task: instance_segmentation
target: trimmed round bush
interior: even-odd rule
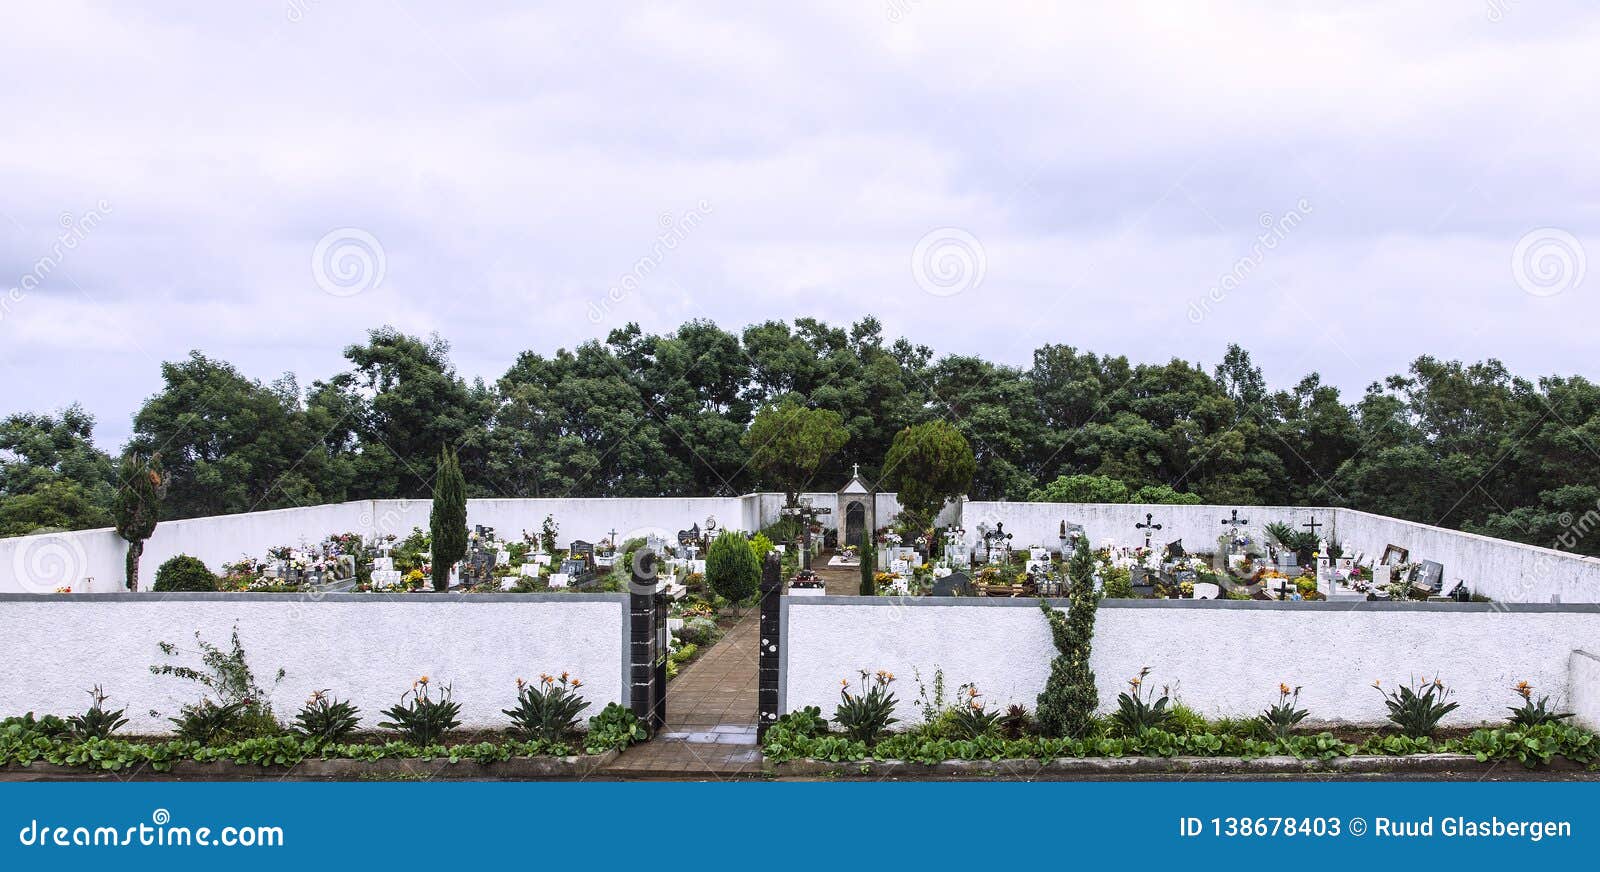
[[[718,635],[718,629],[715,621],[707,617],[696,617],[685,620],[684,625],[676,632],[677,637],[687,644],[692,644],[702,647],[712,643]]]
[[[200,559],[185,555],[178,555],[164,562],[156,572],[154,590],[159,592],[180,591],[218,591],[217,578]]]

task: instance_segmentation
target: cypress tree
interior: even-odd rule
[[[447,591],[450,569],[465,556],[468,538],[466,522],[466,493],[464,480],[455,451],[448,447],[441,449],[434,481],[430,521],[432,580],[434,590]]]
[[[1044,598],[1039,599],[1058,653],[1053,660],[1045,688],[1037,700],[1037,720],[1045,735],[1060,737],[1076,737],[1086,734],[1098,705],[1098,694],[1090,661],[1093,632],[1100,595],[1094,588],[1094,561],[1085,536],[1080,536],[1068,565],[1070,582],[1066,615],[1053,608]]]
[[[862,530],[858,556],[860,568],[860,581],[859,594],[863,596],[871,596],[876,594],[874,579],[875,559],[872,531]]]

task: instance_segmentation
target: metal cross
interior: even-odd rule
[[[1134,524],[1136,528],[1145,530],[1145,546],[1147,549],[1151,547],[1151,530],[1161,530],[1163,525],[1153,523],[1153,513],[1147,513],[1146,522],[1142,524],[1138,523]]]
[[[1240,519],[1238,516],[1238,509],[1233,509],[1231,518],[1225,518],[1220,521],[1224,525],[1228,525],[1235,528],[1249,524],[1249,519]]]

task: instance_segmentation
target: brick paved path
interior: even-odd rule
[[[603,774],[609,778],[665,778],[715,780],[759,777],[763,767],[757,744],[759,610],[750,608],[725,628],[725,636],[668,684],[667,727],[647,743],[628,749]],[[859,570],[826,567],[826,554],[814,562],[814,568],[824,580],[829,594],[856,595],[859,584]]]

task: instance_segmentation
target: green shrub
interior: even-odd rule
[[[236,625],[230,636],[230,648],[223,650],[195,634],[201,668],[171,663],[151,665],[151,673],[169,675],[194,682],[205,688],[209,695],[198,702],[182,706],[179,717],[170,718],[181,736],[207,742],[231,741],[276,735],[282,731],[270,706],[270,692],[258,685],[243,648]],[[183,653],[172,643],[158,642],[158,648],[168,657],[176,657]],[[274,686],[283,679],[285,672],[280,668],[276,674]]]
[[[563,673],[558,679],[544,674],[536,685],[517,679],[518,701],[516,707],[502,711],[513,721],[512,732],[521,738],[552,742],[561,741],[576,733],[579,714],[591,704],[577,694],[583,683]]]
[[[1131,580],[1131,571],[1124,567],[1112,567],[1102,570],[1102,593],[1105,598],[1124,599],[1135,598]]]
[[[712,591],[734,603],[740,603],[754,596],[759,587],[760,569],[750,542],[740,533],[725,530],[712,543],[707,553],[706,578]]]
[[[433,699],[428,676],[423,676],[414,683],[411,690],[402,695],[400,703],[384,711],[389,720],[381,723],[380,727],[399,731],[405,740],[420,747],[438,744],[448,732],[459,726],[460,704],[451,700],[451,689],[447,686],[443,687],[437,700]]]
[[[197,558],[186,555],[177,555],[164,562],[158,569],[155,577],[154,590],[159,592],[182,591],[215,591],[219,589],[217,577]]]
[[[632,744],[648,739],[648,733],[642,721],[629,709],[612,701],[599,714],[589,719],[589,729],[585,739],[585,749],[593,755],[612,750],[622,750]]]
[[[314,744],[324,744],[340,742],[353,733],[359,721],[359,709],[349,702],[336,700],[329,696],[327,690],[316,690],[295,718],[296,732]]]
[[[1079,537],[1068,567],[1069,578],[1068,607],[1065,614],[1055,609],[1044,599],[1040,598],[1040,606],[1047,621],[1057,653],[1052,661],[1045,688],[1037,699],[1037,719],[1041,730],[1047,735],[1061,737],[1082,735],[1098,706],[1098,693],[1094,674],[1090,666],[1093,633],[1100,596],[1093,584],[1094,559],[1088,548],[1086,537]]]
[[[677,637],[686,644],[692,644],[702,647],[715,643],[720,633],[714,619],[707,617],[693,617],[685,619],[684,625],[676,632]]]
[[[776,722],[796,735],[809,738],[823,735],[828,732],[828,721],[822,717],[820,707],[814,706],[809,706],[782,716]]]

